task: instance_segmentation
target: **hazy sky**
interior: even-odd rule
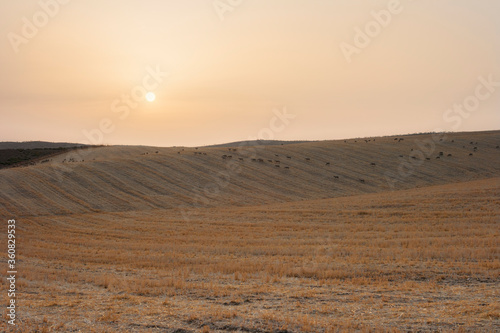
[[[119,1],[87,0],[0,1],[0,141],[38,140],[112,144],[179,145],[200,145],[242,140],[258,136],[277,139],[330,139],[433,131],[437,129],[460,131],[500,129],[500,1],[496,0],[239,0],[123,0]],[[290,116],[285,125],[274,114],[285,109]],[[156,93],[155,102],[144,101],[142,94],[146,90]],[[166,75],[152,73],[158,70]]]

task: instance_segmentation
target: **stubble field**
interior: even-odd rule
[[[19,274],[18,286],[19,316],[18,331],[23,332],[135,332],[300,332],[373,331],[500,331],[499,275],[500,271],[500,248],[498,243],[500,228],[500,177],[477,181],[339,198],[243,207],[195,208],[187,222],[178,210],[157,210],[26,217],[18,220]],[[6,281],[2,278],[2,291],[6,288]],[[1,330],[8,329],[4,319]]]

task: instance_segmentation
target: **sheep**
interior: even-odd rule
[[[306,161],[310,161],[310,158],[305,158]]]
[[[364,179],[360,179],[358,180],[362,183],[365,183],[365,180]]]
[[[335,179],[339,179],[339,176],[334,176]]]
[[[376,166],[376,163],[373,163],[372,161],[371,166]]]
[[[473,156],[473,153],[469,153],[469,156]]]
[[[283,167],[286,169],[290,169],[290,167],[288,166]]]
[[[286,156],[287,159],[291,159],[293,157],[289,156]],[[497,147],[498,149],[498,146]]]
[[[328,166],[330,165],[330,162],[326,162],[325,165]]]

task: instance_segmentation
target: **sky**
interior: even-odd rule
[[[0,141],[44,141],[163,146],[196,146],[259,138],[282,140],[325,140],[437,131],[500,130],[500,2],[496,0],[192,0],[123,0],[119,1],[85,0],[0,0]],[[143,95],[152,91],[157,98],[151,103]]]

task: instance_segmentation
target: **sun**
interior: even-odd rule
[[[154,93],[152,92],[148,92],[146,95],[146,100],[150,102],[153,102],[154,101],[156,97]]]

